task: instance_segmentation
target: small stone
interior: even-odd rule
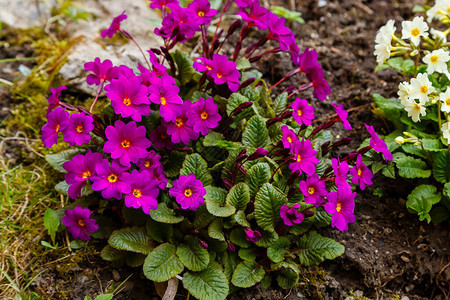
[[[403,255],[402,254],[401,258],[404,262],[408,262],[411,260],[409,258]]]

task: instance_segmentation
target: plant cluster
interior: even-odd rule
[[[401,177],[409,179],[419,179],[419,183],[409,194],[406,205],[411,212],[417,213],[420,219],[439,223],[448,219],[450,215],[450,173],[448,167],[450,163],[450,108],[449,69],[450,57],[447,36],[450,32],[450,0],[437,0],[434,6],[415,6],[415,12],[426,12],[426,23],[423,16],[417,16],[411,21],[403,21],[401,35],[396,34],[395,20],[389,20],[385,26],[381,27],[376,37],[375,55],[379,64],[376,70],[392,68],[405,77],[406,81],[401,82],[398,87],[398,99],[386,99],[377,93],[373,97],[380,113],[393,123],[396,130],[384,138],[393,154],[393,163],[384,167],[376,165],[377,172],[380,168],[385,176],[395,178],[395,164]]]
[[[47,148],[57,144],[60,133],[72,149],[46,156],[48,162],[58,170],[65,173],[65,180],[55,188],[75,201],[64,209],[46,211],[45,222],[54,242],[56,233],[64,228],[76,239],[87,241],[92,237],[109,241],[100,254],[107,261],[142,267],[146,278],[161,283],[177,277],[191,294],[200,299],[223,299],[238,288],[250,287],[261,281],[267,286],[276,281],[281,288],[295,287],[299,280],[300,266],[314,265],[342,254],[345,247],[314,230],[329,225],[345,231],[354,220],[355,190],[372,184],[373,173],[362,161],[362,154],[378,151],[389,161],[393,156],[371,126],[365,125],[371,135],[370,144],[341,158],[332,157],[332,150],[349,142],[348,137],[334,142],[329,128],[338,122],[351,129],[344,106],[332,104],[336,115],[328,122],[314,126],[314,102],[295,95],[310,88],[317,100],[324,100],[330,92],[315,50],[306,49],[300,53],[293,33],[284,25],[285,20],[261,6],[257,0],[226,1],[214,27],[209,24],[219,14],[207,0],[196,0],[182,8],[177,1],[152,0],[149,7],[162,10],[163,24],[154,31],[164,42],[161,48],[142,52],[146,66],[139,64],[136,70],[124,65],[114,66],[109,60],[88,62],[83,66],[89,73],[87,83],[97,87],[97,94],[89,111],[59,100],[66,87],[52,88],[46,122],[42,130],[42,141]],[[262,57],[277,52],[287,52],[296,68],[270,88],[251,65]],[[120,34],[138,44],[121,25],[127,17],[125,12],[113,19],[111,26],[100,33],[103,38]],[[192,60],[184,51],[173,50],[175,46],[197,37],[201,46],[200,54]],[[297,87],[289,87],[276,96],[271,93],[277,85],[300,72],[306,75]],[[237,10],[239,18],[225,30],[220,28],[227,10]],[[103,91],[109,102],[101,113],[92,113]],[[227,49],[233,49],[231,56],[225,55]]]

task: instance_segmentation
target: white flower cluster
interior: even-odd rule
[[[446,16],[450,14],[450,0],[437,0],[434,6],[429,9],[426,14],[427,14],[428,19],[426,20],[430,23],[435,19],[439,19]]]

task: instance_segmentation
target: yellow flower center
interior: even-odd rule
[[[191,197],[192,195],[192,190],[188,188],[184,191],[184,195],[187,197]]]
[[[141,191],[137,188],[136,188],[132,191],[133,195],[137,198],[140,198],[142,195]]]
[[[298,109],[297,112],[300,117],[302,114],[302,113],[301,109]]]
[[[127,97],[123,99],[123,103],[126,107],[127,106],[131,105],[131,99],[130,99]]]
[[[91,176],[91,172],[88,170],[87,170],[82,174],[82,178],[85,179],[89,178]]]
[[[287,141],[290,143],[292,143],[292,139],[289,135],[287,138]]]
[[[208,113],[206,112],[202,112],[201,114],[201,118],[204,120],[206,120],[208,117]]]
[[[198,14],[198,16],[203,17],[205,14],[205,12],[203,11],[199,11]]]
[[[411,30],[411,34],[413,37],[417,37],[420,33],[420,30],[417,28],[415,28]]]
[[[78,221],[77,222],[80,227],[85,227],[86,224],[84,220],[82,219],[78,219]]]
[[[76,130],[78,133],[82,133],[83,131],[83,126],[82,125],[78,125],[76,128]]]
[[[420,111],[420,105],[416,103],[414,105],[414,110],[419,111]]]
[[[58,123],[55,127],[55,132],[58,132],[60,128],[60,126]]]
[[[437,55],[433,55],[430,59],[430,60],[432,63],[436,63],[438,60],[438,56]]]
[[[220,78],[223,76],[222,73],[217,73],[217,77]]]
[[[337,203],[336,210],[338,212],[340,212],[342,210],[342,206],[341,203]]]
[[[315,191],[314,187],[309,187],[308,189],[308,193],[311,195],[312,195],[316,192]]]
[[[428,91],[427,85],[426,87],[425,85],[420,88],[421,93],[426,94]]]
[[[361,176],[362,172],[361,168],[358,168],[357,174],[359,175],[357,176]]]
[[[183,126],[183,120],[181,118],[177,118],[176,121],[176,126],[179,127]]]
[[[297,162],[301,162],[302,158],[300,154],[298,154],[297,159],[296,158]]]
[[[213,69],[209,66],[206,66],[207,70],[209,70],[209,71]]]
[[[131,146],[130,142],[128,140],[124,140],[121,142],[121,146],[125,149],[126,149]]]
[[[161,105],[166,105],[167,101],[166,103],[166,98],[165,97],[161,97],[161,99],[160,97]]]
[[[148,168],[149,166],[150,168],[150,162],[148,159],[146,162],[145,160],[144,166]]]
[[[449,106],[450,106],[450,98],[447,98],[445,101],[446,105]]]
[[[113,174],[110,174],[107,179],[110,183],[113,183],[117,181],[118,179],[117,175]]]

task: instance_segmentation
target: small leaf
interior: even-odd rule
[[[145,260],[143,267],[143,271],[145,276],[150,280],[158,282],[163,282],[168,280],[182,272],[185,267],[176,254],[176,248],[174,245],[167,243],[161,245],[156,248],[149,254]]]
[[[242,135],[242,142],[245,146],[249,147],[258,148],[263,148],[267,146],[271,143],[269,136],[268,130],[265,122],[261,116],[257,115],[251,117],[247,124],[247,125]]]
[[[258,191],[263,185],[264,184],[269,182],[271,175],[270,166],[266,163],[257,163],[256,165],[252,166],[248,172],[247,173],[245,178],[245,182],[247,183],[250,193],[251,200],[252,198],[253,200],[255,196]]]
[[[68,185],[66,182],[67,181],[61,181],[55,186],[55,190],[59,193],[68,196],[69,183]],[[82,188],[80,197],[84,197],[89,195],[93,193],[94,192],[91,187],[89,183],[84,187]]]
[[[173,58],[177,66],[178,72],[178,74],[180,78],[181,84],[184,85],[190,81],[195,72],[195,70],[193,67],[193,62],[192,60],[187,53],[179,50],[176,50],[172,55]]]
[[[234,207],[238,210],[245,210],[249,201],[250,201],[250,195],[249,188],[246,183],[240,182],[232,187],[226,197],[226,203],[233,206]]]
[[[185,160],[186,155],[187,154],[182,152],[176,151],[171,151],[168,158],[167,162],[163,163],[164,167],[164,171],[168,177],[174,177],[179,175],[180,174],[180,170],[182,166],[180,162]]]
[[[212,177],[208,169],[206,161],[197,153],[196,153],[186,156],[180,171],[180,175],[187,175],[191,174],[191,173],[195,175],[196,179],[200,180],[203,184],[203,186],[207,186],[212,184]]]
[[[285,92],[281,94],[274,100],[274,109],[277,115],[278,114],[279,114],[285,110],[287,106],[288,93],[286,92]]]
[[[107,261],[118,261],[124,258],[125,256],[125,252],[114,248],[109,245],[106,245],[102,250],[100,253],[101,258]]]
[[[227,190],[220,188],[211,186],[207,186],[205,189],[207,190],[207,194],[205,196],[205,201],[207,210],[213,215],[219,217],[226,217],[230,216],[234,214],[236,210],[236,208],[226,202],[227,194]]]
[[[170,224],[175,224],[181,222],[184,218],[185,217],[179,216],[175,216],[174,212],[172,209],[168,208],[166,204],[164,203],[159,203],[158,206],[157,210],[150,210],[149,214],[152,219],[158,222]]]
[[[140,227],[134,227],[130,228],[126,228],[119,230],[114,231],[109,238],[108,243],[113,247],[119,250],[123,250],[145,254],[149,254],[152,248],[150,245],[151,241],[150,237],[146,234],[145,229]]]
[[[198,272],[185,272],[183,279],[183,285],[192,295],[200,300],[223,300],[227,297],[229,290],[228,281],[219,264],[212,262],[207,268],[202,271]]]
[[[71,161],[74,156],[80,153],[80,149],[68,149],[55,154],[49,154],[45,155],[45,158],[48,163],[56,170],[63,173],[66,173],[66,171],[63,167],[63,163],[69,161]]]
[[[297,284],[299,279],[299,275],[291,269],[283,269],[278,274],[276,278],[277,282],[280,287],[284,289],[288,289],[293,287]]]
[[[450,182],[450,152],[448,151],[444,151],[437,154],[434,160],[433,167],[433,174],[435,179],[439,182],[443,183]]]
[[[389,99],[384,98],[384,97],[377,93],[373,94],[373,99],[376,105],[381,111],[381,117],[385,118],[390,121],[394,124],[396,128],[402,128],[400,118],[402,110],[403,112],[404,107],[399,100],[393,98]]]
[[[247,241],[245,231],[241,228],[236,228],[232,230],[230,234],[230,241],[234,244],[240,247],[247,248],[251,246],[251,242]]]
[[[441,194],[437,192],[437,188],[432,185],[424,185],[424,184],[417,187],[409,194],[407,199],[406,206],[409,210],[415,211],[419,216],[420,222],[427,218],[428,224],[431,220],[431,218],[429,214],[431,209],[432,205],[438,203],[441,199]]]
[[[223,231],[223,221],[221,218],[217,218],[209,225],[208,230],[208,234],[211,238],[216,239],[221,241],[225,241],[225,237]]]
[[[99,295],[93,300],[109,300],[113,299],[114,294],[110,293],[111,294],[105,294]]]
[[[47,208],[44,214],[44,225],[48,232],[52,240],[53,244],[55,243],[55,238],[57,230],[58,231],[61,224],[61,218],[57,211]]]
[[[231,281],[235,286],[243,288],[247,288],[252,286],[259,282],[264,278],[265,272],[263,267],[254,262],[249,261],[245,261],[239,264],[238,264],[233,274]]]
[[[298,252],[298,256],[301,264],[308,266],[312,265],[316,265],[320,263],[326,259],[333,259],[343,254],[345,249],[343,245],[342,245],[330,238],[324,237],[314,231],[311,231],[300,239],[298,246],[302,250]]]
[[[194,271],[201,271],[207,267],[209,263],[210,259],[208,251],[201,246],[199,242],[197,237],[191,236],[185,236],[183,244],[179,245],[176,252],[180,260],[189,270]]]
[[[280,209],[282,205],[287,203],[287,197],[275,188],[269,183],[265,183],[258,192],[256,196],[254,204],[255,208],[255,214],[256,220],[259,226],[264,229],[270,232],[275,232],[275,223],[281,221],[280,213]]]
[[[237,223],[243,227],[250,227],[250,224],[246,218],[246,215],[244,211],[241,210],[235,213],[234,218],[235,219]]]
[[[286,237],[280,237],[274,244],[268,248],[267,249],[267,255],[271,261],[272,260],[274,263],[278,263],[284,260],[284,256],[289,253],[289,249],[290,243],[289,239]]]
[[[246,69],[251,68],[251,64],[247,58],[243,57],[236,61],[236,69],[238,70],[242,70]]]
[[[255,261],[256,259],[256,257],[255,248],[241,248],[240,250],[239,248],[238,254],[241,259],[245,261]]]
[[[167,242],[172,237],[173,233],[173,226],[169,224],[153,221],[155,220],[151,219],[146,221],[146,230],[148,235],[154,240],[158,242]]]
[[[405,156],[397,160],[396,164],[399,171],[399,175],[405,178],[427,178],[431,176],[431,170],[427,170],[427,166],[425,162],[419,159],[414,158],[409,156]]]
[[[224,140],[225,139],[223,135],[223,134],[214,131],[210,131],[204,138],[203,141],[203,145],[206,147],[210,147],[217,146],[217,143]]]

